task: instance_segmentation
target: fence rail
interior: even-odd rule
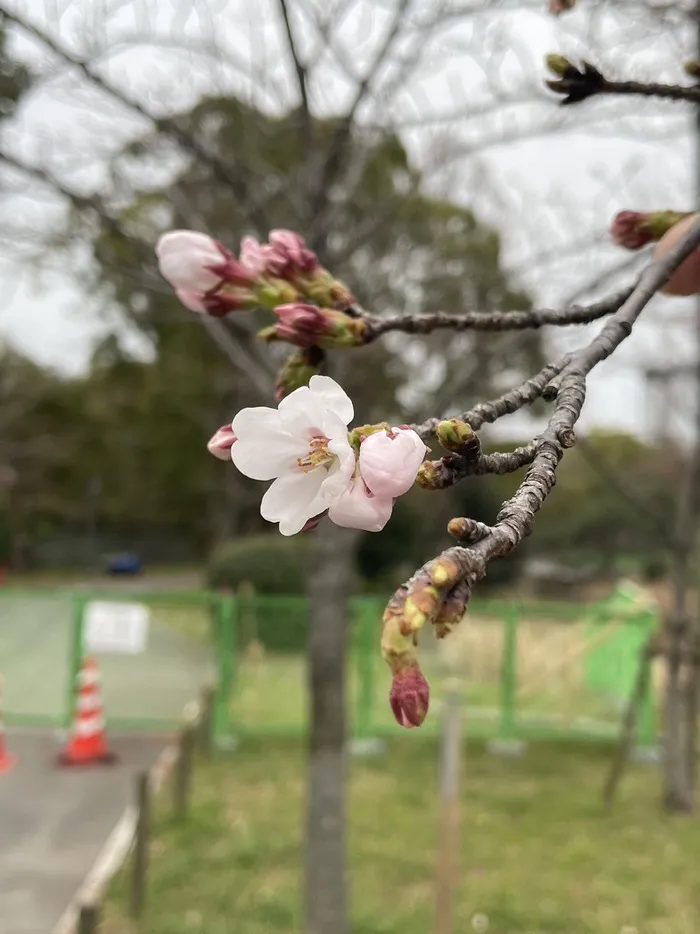
[[[216,685],[210,700],[214,740],[222,745],[234,738],[260,734],[303,735],[307,726],[305,651],[309,609],[306,597],[234,596],[206,592],[70,591],[23,591],[0,589],[0,665],[6,680],[6,717],[9,725],[27,723],[66,727],[72,720],[75,678],[85,650],[85,615],[92,601],[143,604],[150,613],[149,641],[141,653],[99,656],[108,726],[128,730],[168,730],[176,727],[183,705],[205,682]],[[612,739],[617,734],[625,699],[633,688],[642,647],[659,621],[649,607],[476,599],[470,605],[469,614],[448,640],[438,644],[427,631],[422,637],[421,658],[432,689],[432,709],[423,731],[436,733],[446,677],[456,672],[464,681],[466,733],[505,741],[542,738]],[[352,600],[348,681],[351,735],[363,741],[400,732],[388,707],[389,673],[378,652],[384,600],[362,596]],[[656,698],[653,678],[644,703],[639,741],[653,745],[656,727]]]

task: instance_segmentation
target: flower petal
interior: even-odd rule
[[[203,293],[192,290],[177,288],[175,291],[176,296],[185,307],[192,311],[199,313],[206,313],[207,310],[203,300]]]
[[[297,458],[304,456],[309,448],[304,439],[296,438],[284,429],[277,411],[267,407],[250,407],[240,411],[233,420],[231,427],[237,439],[236,443],[231,449],[231,459],[242,474],[256,480],[270,480],[295,467]]]
[[[357,464],[354,450],[348,440],[346,427],[338,417],[329,414],[324,423],[324,434],[329,438],[328,449],[337,458],[329,471],[321,487],[320,494],[320,500],[326,508],[339,496],[346,491],[352,482],[356,469]]]
[[[204,292],[214,287],[221,281],[221,277],[211,272],[207,267],[221,263],[224,257],[215,240],[208,236],[195,231],[175,230],[161,236],[156,247],[156,253],[161,274],[176,288],[187,291],[199,291]]]
[[[325,474],[323,467],[309,472],[297,471],[284,474],[274,481],[263,497],[260,508],[261,516],[269,522],[279,522],[279,530],[282,535],[289,536],[299,533],[309,520],[319,513],[311,509]]]
[[[369,435],[361,444],[359,456],[359,464],[362,477],[369,489],[377,496],[388,498],[395,498],[407,492],[414,483],[417,473],[425,457],[426,447],[416,432],[411,429],[400,429],[392,428],[393,438],[385,430]]]
[[[308,386],[301,386],[280,401],[278,409],[281,422],[285,429],[291,433],[307,440],[314,434],[322,434],[324,421],[327,415],[327,409],[322,399],[317,395],[313,394]]]
[[[371,532],[378,532],[382,530],[390,519],[393,507],[393,500],[370,495],[361,481],[357,479],[340,497],[336,499],[330,507],[328,515],[333,522],[343,527],[359,529]]]
[[[309,382],[309,389],[316,395],[322,398],[327,409],[339,416],[347,427],[354,417],[354,407],[352,401],[339,384],[329,377],[321,375],[313,375]]]

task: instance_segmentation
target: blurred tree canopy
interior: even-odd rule
[[[163,229],[188,226],[209,232],[235,248],[241,237],[256,230],[236,194],[201,159],[185,157],[165,136],[154,132],[133,143],[114,163],[108,201],[118,222],[75,214],[65,235],[68,243],[78,234],[93,247],[93,286],[146,342],[150,350],[142,360],[129,355],[114,334],[96,347],[88,375],[65,381],[8,350],[0,356],[0,390],[4,407],[0,461],[17,472],[17,483],[3,494],[0,539],[15,563],[27,563],[34,545],[56,534],[86,535],[96,527],[137,548],[145,531],[185,541],[195,555],[203,555],[217,542],[270,530],[258,515],[259,486],[206,454],[206,439],[242,406],[266,402],[243,369],[232,366],[194,315],[182,308],[159,279],[152,246]],[[374,311],[528,308],[530,298],[511,287],[500,265],[500,238],[464,207],[428,195],[396,136],[368,131],[351,137],[345,157],[362,177],[346,198],[339,180],[332,234],[322,252],[333,256],[333,268]],[[540,361],[539,333],[508,335],[471,333],[412,338],[402,334],[375,346],[337,354],[341,380],[355,402],[357,421],[406,421],[458,408],[502,390],[502,380],[534,369]],[[272,119],[232,98],[209,98],[178,118],[180,125],[243,175],[248,190],[261,195],[268,227],[290,227],[306,232],[309,207],[298,203],[293,182],[303,163],[296,115]],[[658,546],[658,536],[643,509],[633,509],[576,450],[560,468],[557,493],[545,504],[531,548],[570,561],[609,560],[614,554],[648,552]],[[441,495],[415,490],[397,504],[391,523],[381,536],[364,535],[359,570],[370,586],[384,587],[402,578],[445,542],[445,523],[456,514],[492,522],[501,502],[515,490],[516,477],[474,478]],[[667,502],[674,459],[623,435],[593,438],[593,447],[635,492],[637,501]],[[254,332],[267,322],[263,313],[233,315],[226,323],[235,344],[270,381],[285,349],[258,346]],[[314,135],[324,139],[336,129],[333,120],[314,124]],[[502,562],[490,577],[492,581],[513,573],[515,562]]]
[[[143,358],[133,358],[114,334],[97,346],[87,376],[64,381],[8,351],[0,359],[0,382],[24,415],[3,425],[4,459],[21,477],[4,502],[5,525],[25,548],[60,531],[80,536],[96,525],[137,546],[145,530],[186,541],[198,556],[222,540],[270,530],[258,515],[259,486],[206,454],[206,439],[242,406],[266,402],[244,368],[232,366],[195,315],[182,308],[158,276],[153,249],[158,234],[175,226],[205,230],[235,249],[242,236],[284,226],[310,233],[309,205],[300,204],[294,181],[307,166],[296,113],[271,118],[233,98],[211,97],[178,116],[178,125],[245,180],[245,190],[258,206],[255,210],[205,162],[154,130],[135,141],[113,161],[108,217],[73,214],[63,237],[72,245],[77,235],[92,247],[92,285],[112,313],[116,308],[149,348]],[[343,157],[349,168],[339,175],[331,198],[332,230],[321,250],[322,257],[372,311],[481,310],[529,308],[530,298],[511,286],[501,266],[499,236],[464,207],[427,194],[400,141],[391,133],[363,130],[349,138]],[[494,394],[541,363],[539,332],[513,335],[476,332],[422,337],[395,335],[380,344],[334,355],[335,371],[355,402],[357,422],[390,419],[397,423],[457,409]],[[362,577],[378,586],[401,579],[445,540],[446,521],[458,514],[491,521],[516,478],[474,478],[441,495],[416,490],[398,503],[391,524],[381,536],[365,535],[360,557]],[[537,548],[580,556],[591,547],[598,553],[602,529],[609,550],[634,548],[644,540],[625,507],[575,454],[563,464],[557,492],[540,517]],[[245,359],[270,381],[287,348],[259,346],[254,333],[269,320],[262,312],[232,315],[225,324]],[[641,456],[637,442],[605,441],[607,453],[625,465],[645,491],[656,484],[656,460]],[[314,121],[312,136],[324,143],[336,129],[336,121]]]

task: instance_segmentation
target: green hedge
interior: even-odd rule
[[[242,583],[250,583],[258,595],[302,595],[306,593],[308,576],[311,568],[312,556],[312,543],[309,537],[288,537],[263,534],[224,543],[215,549],[210,558],[207,571],[207,582],[210,587],[216,589],[226,588],[237,591]]]

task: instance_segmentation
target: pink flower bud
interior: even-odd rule
[[[207,314],[216,317],[224,317],[233,311],[249,309],[257,305],[257,299],[252,291],[243,287],[224,284],[220,289],[202,296],[201,303]]]
[[[187,292],[204,293],[216,287],[224,277],[217,270],[232,256],[217,241],[207,235],[193,231],[183,230],[174,230],[160,236],[156,248],[156,253],[161,274],[175,289]]]
[[[287,230],[272,230],[269,235],[269,243],[264,249],[266,261],[266,269],[268,274],[282,278],[288,278],[297,273],[310,273],[320,267],[315,253],[307,247],[304,239],[297,233]]]
[[[409,428],[393,428],[391,434],[385,431],[373,432],[361,442],[359,457],[359,465],[362,478],[372,493],[381,498],[396,498],[406,493],[413,485],[420,467],[429,449],[414,430]]]
[[[231,461],[231,448],[237,439],[230,424],[226,424],[219,428],[209,441],[207,445],[209,452],[219,459]]]
[[[326,316],[322,310],[316,306],[302,303],[293,303],[279,306],[274,309],[279,321],[276,327],[276,332],[279,338],[301,347],[311,347],[319,335],[323,334],[326,327]]]
[[[248,236],[244,238],[241,243],[240,256],[241,263],[251,271],[257,277],[266,273],[266,262],[265,249],[256,238]]]
[[[428,712],[430,693],[428,683],[415,664],[395,672],[390,694],[390,703],[397,722],[405,728],[419,727],[425,719]]]
[[[648,226],[649,214],[632,211],[622,211],[617,214],[613,220],[610,230],[611,237],[616,244],[628,250],[639,250],[654,239]]]
[[[254,286],[259,275],[232,255],[216,269],[225,283],[246,288]]]
[[[393,508],[393,500],[389,498],[383,498],[373,495],[366,487],[361,478],[355,477],[350,485],[335,501],[328,511],[328,515],[332,522],[343,527],[358,529],[370,532],[379,532],[385,527],[391,516]]]

